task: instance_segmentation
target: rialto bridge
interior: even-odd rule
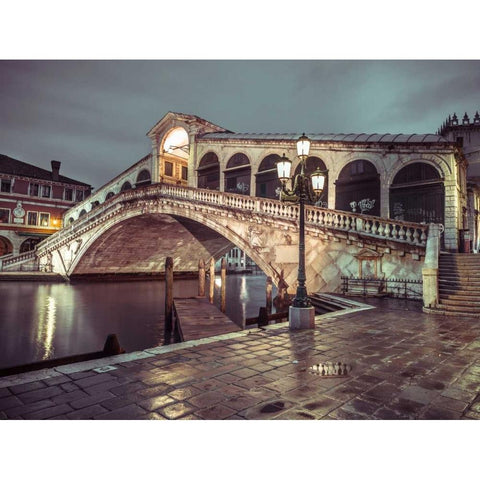
[[[275,161],[283,154],[293,160],[293,170],[300,168],[294,147],[299,134],[242,134],[233,132],[193,115],[169,112],[147,132],[152,151],[65,213],[61,230],[38,245],[36,251],[3,261],[3,270],[14,270],[20,262],[35,261],[44,270],[52,270],[65,276],[133,273],[150,274],[162,272],[166,256],[175,257],[175,270],[195,270],[200,259],[219,258],[234,245],[245,251],[277,285],[282,278],[291,293],[295,290],[298,255],[297,207],[279,202]],[[323,195],[316,206],[308,207],[306,231],[307,290],[339,291],[342,275],[421,280],[425,257],[435,268],[439,247],[456,253],[461,246],[461,232],[468,224],[466,172],[468,164],[458,143],[434,134],[307,134],[312,142],[306,170],[308,174],[318,167],[327,171],[327,180]],[[435,231],[435,255],[428,254],[429,232]]]
[[[108,199],[39,245],[36,252],[42,270],[54,271],[65,276],[138,273],[151,274],[163,272],[165,257],[172,256],[175,260],[175,271],[195,271],[200,259],[218,258],[235,245],[245,251],[278,286],[281,279],[287,284],[289,292],[294,293],[298,263],[298,207],[274,200],[162,183],[125,191]],[[325,290],[332,291],[339,290],[342,275],[371,275],[413,279],[421,279],[428,234],[428,226],[326,209],[312,206],[306,208],[306,245],[307,287],[310,291]]]
[[[323,207],[351,213],[371,215],[393,220],[427,224],[434,223],[445,225],[441,240],[443,249],[454,252],[461,248],[461,231],[469,226],[466,175],[467,163],[458,144],[439,135],[429,134],[307,134],[312,143],[306,166],[307,174],[319,167],[327,172],[326,187],[318,205]],[[276,176],[275,162],[283,153],[292,160],[294,170],[299,169],[299,160],[296,156],[296,141],[300,134],[269,134],[235,133],[193,115],[168,112],[147,134],[151,142],[151,152],[66,213],[63,225],[68,225],[119,193],[151,184],[166,183],[263,198],[277,199],[280,184]],[[477,233],[471,231],[473,249],[477,247]]]

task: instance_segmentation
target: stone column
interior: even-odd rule
[[[440,228],[438,224],[430,224],[429,227],[424,265],[422,269],[423,285],[423,306],[428,309],[437,307],[439,302],[438,281],[438,260],[440,249]]]

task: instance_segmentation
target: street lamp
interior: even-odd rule
[[[300,208],[299,215],[299,257],[296,295],[289,309],[289,323],[290,329],[297,329],[314,328],[315,310],[308,297],[306,288],[305,257],[305,225],[304,206],[307,201],[314,202],[319,198],[324,188],[326,173],[318,168],[310,175],[305,174],[305,165],[308,157],[311,142],[304,133],[297,141],[297,153],[300,160],[300,173],[290,178],[292,162],[284,155],[277,162],[277,173],[282,185],[280,200],[299,204]],[[292,183],[292,190],[288,189],[286,185],[289,179]]]

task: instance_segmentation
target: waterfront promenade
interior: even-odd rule
[[[317,316],[315,330],[290,331],[286,323],[168,346],[154,348],[79,364],[65,365],[53,369],[0,378],[0,419],[239,419],[480,419],[480,324],[477,318],[448,317],[422,313],[420,303],[373,298],[367,307],[346,313]],[[340,361],[342,375],[330,376],[320,373]]]

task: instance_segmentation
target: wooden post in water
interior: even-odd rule
[[[165,264],[165,343],[170,342],[173,326],[173,257],[167,257]]]
[[[212,305],[214,301],[214,295],[215,275],[215,263],[213,257],[210,259],[209,270],[210,281],[209,286],[209,301]]]
[[[221,312],[225,314],[226,308],[226,260],[224,256],[221,261]]]
[[[205,296],[205,278],[206,274],[205,269],[205,263],[203,259],[199,259],[198,272],[199,276],[198,281],[198,296],[203,297]]]
[[[266,280],[266,310],[267,314],[271,314],[272,312],[272,294],[273,284],[272,279],[269,275]]]

